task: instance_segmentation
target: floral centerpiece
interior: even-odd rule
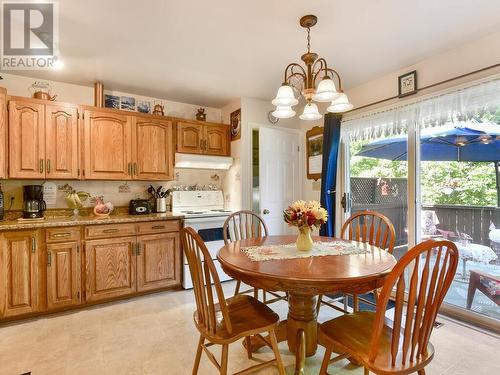
[[[316,201],[311,201],[307,202],[302,200],[298,200],[291,205],[284,211],[284,219],[286,223],[299,229],[299,234],[296,243],[298,250],[309,251],[313,248],[313,242],[311,236],[311,231],[314,227],[318,228],[327,222],[328,216],[327,211],[321,207],[320,203]]]

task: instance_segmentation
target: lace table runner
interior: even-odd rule
[[[251,261],[261,261],[281,259],[303,258],[315,256],[342,255],[349,255],[364,254],[370,252],[359,244],[341,241],[333,241],[329,242],[314,242],[313,249],[310,251],[299,251],[294,243],[283,245],[270,245],[246,247],[240,249],[249,257]]]

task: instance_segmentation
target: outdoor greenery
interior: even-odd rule
[[[497,206],[497,195],[494,163],[462,162],[447,161],[449,162],[423,161],[421,165],[421,173],[420,178],[421,182],[422,202],[432,204],[443,204],[493,206]],[[350,177],[389,178],[407,178],[407,161],[392,161],[388,160],[355,156],[366,142],[359,141],[350,143],[351,153]]]

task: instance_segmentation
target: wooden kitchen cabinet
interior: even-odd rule
[[[26,314],[34,313],[38,310],[39,290],[38,282],[39,276],[39,245],[40,238],[39,231],[14,231],[0,233],[0,317],[5,318]]]
[[[0,179],[7,178],[7,151],[8,147],[7,138],[7,112],[6,91],[4,88],[0,88]]]
[[[98,301],[131,294],[136,291],[136,258],[135,253],[136,237],[128,237],[86,241],[85,247],[86,277],[86,301],[91,302]]]
[[[204,129],[205,148],[204,153],[208,155],[220,155],[224,156],[229,155],[230,133],[230,128],[226,125],[207,125]]]
[[[205,124],[201,124],[198,122],[177,122],[177,152],[181,153],[214,155],[221,156],[228,156],[230,153],[230,129],[228,125],[220,124],[213,124],[209,123]]]
[[[179,122],[177,124],[177,152],[183,153],[198,154],[202,154],[203,152],[204,129],[204,125],[202,125],[197,123]]]
[[[137,260],[137,291],[144,291],[162,288],[179,284],[181,280],[180,270],[181,266],[179,237],[179,233],[164,233],[166,234],[144,235],[138,237]]]
[[[45,179],[45,105],[32,101],[28,100],[9,100],[9,178]]]
[[[79,247],[79,242],[66,242],[60,243],[47,244],[47,306],[49,310],[80,304],[81,300],[81,265]]]
[[[46,104],[39,100],[31,99],[9,100],[9,178],[70,179],[78,178],[79,159],[78,150],[78,107],[70,104]]]
[[[79,168],[78,125],[78,110],[76,106],[66,105],[49,104],[45,106],[45,125],[46,153],[45,157],[46,161],[45,167],[46,171],[46,177],[52,179],[77,179],[79,176]]]
[[[172,127],[172,122],[139,117],[135,117],[134,136],[134,158],[133,171],[134,179],[151,180],[169,180],[173,179],[173,150]]]
[[[133,166],[132,159],[132,116],[117,114],[111,111],[85,110],[83,115],[84,121],[84,164],[85,178],[90,179],[123,180],[128,180],[132,179]]]

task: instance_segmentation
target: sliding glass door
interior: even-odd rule
[[[344,173],[343,186],[347,211],[346,215],[367,209],[377,211],[385,215],[394,223],[396,234],[395,257],[399,259],[412,245],[430,239],[448,239],[455,243],[459,251],[460,263],[451,287],[445,299],[442,311],[473,323],[500,329],[500,80],[492,80],[423,99],[400,107],[342,120],[342,140],[344,152]]]

